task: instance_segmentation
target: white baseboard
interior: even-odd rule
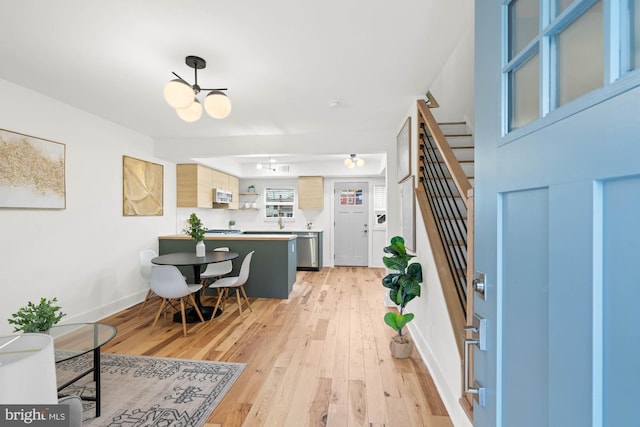
[[[473,427],[472,423],[467,416],[459,402],[460,397],[458,392],[450,388],[444,374],[438,365],[437,360],[426,341],[416,328],[412,328],[411,322],[407,327],[413,339],[415,346],[419,353],[421,358],[429,370],[438,391],[449,414],[451,421],[455,427]],[[453,356],[457,357],[457,353]]]
[[[85,323],[96,322],[104,318],[130,307],[144,300],[147,290],[143,290],[136,293],[109,303],[102,306],[96,307],[88,311],[75,315],[76,316],[65,317],[61,324],[69,323]]]

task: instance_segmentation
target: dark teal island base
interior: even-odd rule
[[[210,251],[217,247],[229,247],[230,251],[239,253],[239,257],[233,260],[233,270],[230,276],[237,276],[244,257],[251,251],[255,251],[251,262],[249,279],[245,285],[245,289],[249,297],[256,298],[272,298],[287,299],[296,280],[296,237],[271,236],[218,235],[205,237],[206,250]],[[176,252],[190,252],[195,251],[195,242],[187,236],[159,236],[159,255]],[[188,283],[193,283],[193,267],[179,267],[183,275],[187,277]]]

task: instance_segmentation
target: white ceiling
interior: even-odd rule
[[[307,162],[340,161],[351,152],[370,158],[372,164],[379,164],[417,98],[422,98],[464,31],[460,14],[469,14],[474,0],[404,0],[397,1],[365,0],[214,0],[203,1],[129,0],[90,1],[84,0],[0,0],[0,77],[156,139],[158,156],[171,161],[199,160],[218,164],[220,155],[237,168],[249,169],[240,163],[262,161],[268,155],[278,155],[283,163]],[[203,87],[225,87],[233,105],[230,117],[218,121],[205,114],[198,123],[184,123],[165,102],[161,91],[174,72],[193,84],[193,71],[183,63],[186,55],[197,55],[207,60],[207,67],[198,73],[198,83]],[[329,108],[328,101],[340,101],[338,108]]]

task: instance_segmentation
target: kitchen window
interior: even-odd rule
[[[373,185],[374,201],[374,210],[376,217],[376,221],[375,226],[379,226],[382,228],[386,225],[387,203],[387,193],[385,185]]]
[[[294,217],[295,196],[296,196],[294,187],[267,187],[265,190],[265,218],[269,219],[274,218],[293,219]]]

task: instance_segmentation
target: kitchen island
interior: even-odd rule
[[[284,234],[295,235],[298,239],[296,244],[297,260],[297,270],[309,270],[320,271],[323,266],[323,230],[319,229],[305,229],[287,228],[282,230],[262,229],[249,229],[243,230],[244,234],[264,235],[265,234]]]
[[[272,298],[287,299],[296,280],[296,235],[269,234],[253,235],[217,233],[206,233],[204,242],[206,250],[210,251],[218,247],[228,247],[230,251],[238,253],[239,257],[233,262],[233,270],[229,275],[237,276],[244,258],[250,251],[255,251],[251,262],[250,275],[245,287],[248,296],[255,298]],[[159,236],[159,255],[176,252],[195,252],[195,241],[186,235],[170,235],[166,236]],[[191,268],[178,267],[189,283],[193,282],[193,272]]]

